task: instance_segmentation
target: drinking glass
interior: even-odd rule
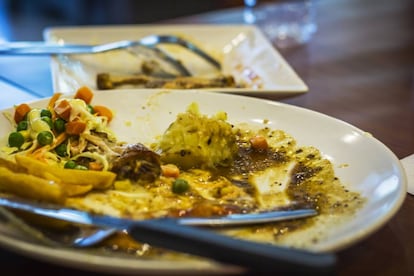
[[[245,23],[250,24],[256,24],[264,33],[274,45],[281,48],[285,48],[304,44],[308,42],[316,31],[317,27],[315,20],[315,8],[312,0],[272,1],[257,5],[258,1],[254,0],[244,0],[245,7],[244,16]]]

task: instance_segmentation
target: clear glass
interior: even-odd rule
[[[246,24],[256,24],[276,47],[285,48],[303,44],[309,41],[317,30],[317,26],[315,20],[315,8],[312,0],[277,1],[270,3],[267,2],[262,5],[256,5],[257,0],[244,0],[245,5],[244,18]]]

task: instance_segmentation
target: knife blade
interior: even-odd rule
[[[181,224],[175,219],[168,218],[144,220],[133,220],[107,216],[95,215],[82,211],[49,204],[39,203],[16,198],[0,198],[0,206],[21,210],[39,215],[62,220],[74,223],[114,228],[120,230],[126,230],[130,236],[139,242],[147,243],[153,246],[207,258],[220,262],[245,267],[254,271],[264,272],[302,273],[320,275],[333,275],[337,258],[331,253],[317,253],[304,250],[283,247],[233,238],[228,236],[221,235],[216,232]]]

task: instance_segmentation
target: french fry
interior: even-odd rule
[[[83,185],[69,184],[62,182],[60,184],[68,197],[78,196],[83,195],[87,193],[93,189],[93,186],[91,185]]]
[[[60,182],[67,184],[91,186],[95,189],[106,189],[110,187],[113,183],[116,177],[115,173],[107,171],[77,170],[64,169],[56,166],[51,166],[41,161],[37,160],[33,158],[22,155],[16,155],[15,157],[17,164],[27,169],[28,173],[39,177],[46,178],[45,173],[50,174],[56,177],[62,181]]]
[[[42,178],[53,181],[57,182],[62,188],[65,192],[65,195],[69,197],[82,195],[87,193],[93,189],[93,185],[87,185],[81,184],[83,185],[72,184],[68,184],[64,182],[63,182],[56,176],[48,172],[45,172]]]
[[[11,161],[3,158],[0,158],[0,167],[4,167],[14,172],[27,172],[26,169],[25,169],[14,162]]]
[[[65,199],[65,193],[62,187],[59,183],[52,180],[45,179],[32,175],[24,173],[15,172],[5,167],[0,167],[0,190],[9,193],[23,197],[33,199],[55,203],[63,203]]]

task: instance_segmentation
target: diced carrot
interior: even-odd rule
[[[70,117],[71,107],[70,103],[65,99],[61,101],[60,100],[59,104],[54,107],[54,110],[59,117],[67,121],[68,121]]]
[[[96,115],[101,116],[107,117],[109,123],[112,120],[113,116],[113,114],[111,110],[105,106],[97,105],[93,106],[93,108]]]
[[[89,162],[89,166],[88,166],[90,170],[101,171],[103,169],[103,165],[101,163],[95,162]]]
[[[78,135],[82,133],[86,128],[86,123],[81,121],[71,121],[65,124],[65,132],[70,135]]]
[[[54,93],[52,97],[50,99],[47,106],[49,110],[52,110],[53,109],[56,102],[60,97],[63,94],[61,93]]]
[[[172,164],[168,164],[164,165],[161,165],[161,167],[162,175],[168,177],[172,177],[177,178],[179,176],[180,172],[179,168],[176,165]]]
[[[250,141],[252,148],[257,149],[266,149],[268,148],[268,144],[266,138],[264,136],[260,135],[256,135],[256,136],[250,139]]]
[[[18,123],[23,120],[25,116],[31,109],[29,105],[25,103],[22,103],[15,108],[14,119],[15,122]]]
[[[94,95],[91,89],[85,86],[81,86],[77,91],[74,97],[76,99],[80,99],[84,101],[84,102],[88,104],[91,102]]]
[[[50,99],[47,106],[48,110],[52,112],[52,119],[54,120],[56,117],[56,112],[54,110],[54,106],[56,102],[60,97],[63,94],[61,93],[54,93],[52,97]]]

